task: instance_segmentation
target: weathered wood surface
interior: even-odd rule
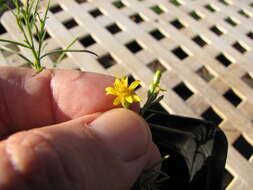
[[[169,0],[92,0],[88,1],[82,0],[54,0],[52,3],[47,26],[49,36],[47,49],[65,48],[73,39],[79,37],[81,40],[73,46],[73,49],[87,49],[98,53],[98,58],[88,54],[78,53],[70,53],[57,67],[64,69],[78,69],[92,71],[120,76],[124,74],[131,74],[136,79],[143,80],[143,87],[137,91],[145,97],[145,90],[153,75],[152,68],[163,68],[164,72],[161,87],[168,89],[162,103],[163,107],[171,113],[199,118],[203,117],[214,121],[224,130],[229,141],[229,152],[226,167],[227,172],[225,184],[228,190],[248,190],[253,189],[253,159],[252,155],[253,135],[253,51],[253,2],[249,0],[239,1],[234,0],[216,1],[207,0],[181,1],[181,5],[177,6]],[[1,23],[7,31],[0,36],[17,40],[22,38],[16,27],[14,19],[9,12],[2,16]],[[24,63],[14,55],[1,54],[0,59],[1,65],[19,65]],[[44,64],[50,68],[56,57],[46,58]],[[128,49],[127,44],[134,41],[132,45],[132,50]],[[90,35],[92,38],[84,38]],[[191,14],[194,10],[195,14]]]

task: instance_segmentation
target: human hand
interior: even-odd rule
[[[114,79],[108,76],[85,72],[73,71],[54,71],[46,70],[32,78],[33,70],[7,67],[1,67],[0,72],[0,135],[1,139],[0,144],[0,190],[34,190],[56,189],[65,190],[78,189],[83,190],[87,189],[98,190],[105,189],[118,190],[130,189],[139,176],[142,170],[160,159],[160,153],[152,141],[150,130],[146,122],[134,112],[124,109],[112,109],[112,97],[106,96],[104,91],[105,87],[112,85]],[[138,106],[134,106],[133,110],[138,112]]]

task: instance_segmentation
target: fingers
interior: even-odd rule
[[[86,72],[59,70],[45,70],[33,78],[34,71],[30,69],[23,69],[12,67],[0,67],[0,137],[9,133],[21,130],[50,125],[97,112],[102,112],[113,108],[112,102],[114,97],[105,95],[105,87],[111,86],[115,78],[105,75]]]
[[[129,189],[136,180],[144,168],[160,159],[159,152],[154,151],[154,147],[148,126],[143,119],[133,112],[123,109],[116,109],[100,114],[88,116],[80,118],[56,125],[42,128],[34,129],[26,132],[22,132],[12,136],[0,144],[0,174],[5,175],[0,178],[0,189],[10,189],[16,185],[26,189],[62,189],[78,189],[82,190],[89,189],[97,190],[104,189],[123,189]]]

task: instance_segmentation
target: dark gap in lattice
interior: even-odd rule
[[[253,88],[253,78],[247,73],[244,75],[243,75],[241,79],[245,82],[245,85],[246,83],[249,87]]]
[[[203,113],[202,113],[201,117],[205,119],[206,120],[213,122],[214,124],[218,126],[223,120],[213,109],[214,108],[210,107]]]
[[[132,41],[126,44],[126,46],[132,53],[136,53],[142,50],[143,49],[139,44],[138,42],[134,40],[135,41]]]
[[[214,8],[216,7],[214,7],[210,4],[206,4],[208,5],[205,5],[205,8],[211,12],[215,12],[218,11]]]
[[[243,54],[248,50],[239,42],[235,42],[233,45],[234,48],[241,53]]]
[[[151,62],[147,65],[150,70],[155,73],[157,70],[161,70],[159,71],[164,72],[166,71],[166,69],[161,63],[158,59],[155,59],[155,60]]]
[[[107,26],[106,25],[106,29],[112,34],[115,34],[122,31],[120,27],[115,23],[111,24]]]
[[[90,15],[94,17],[95,18],[104,14],[97,8],[96,8],[94,9],[90,11],[89,10]]]
[[[124,7],[125,7],[125,6],[122,1],[115,1],[112,3],[116,8],[120,9]]]
[[[253,40],[253,32],[251,30],[248,34],[247,32],[247,36],[251,39]]]
[[[230,17],[228,17],[224,19],[226,22],[232,26],[236,26],[238,23]]]
[[[151,37],[152,35],[156,40],[160,40],[164,38],[165,38],[164,34],[161,33],[159,29],[156,29],[150,32]]]
[[[207,42],[199,35],[198,35],[194,37],[193,36],[192,40],[201,47],[203,47],[207,45]]]
[[[250,3],[250,6],[253,7],[253,3]]]
[[[184,60],[185,59],[189,56],[181,47],[178,47],[174,49],[173,48],[172,53],[177,56],[180,60]]]
[[[45,40],[49,39],[50,37],[51,36],[47,33],[49,32],[46,32],[44,39]],[[34,34],[34,38],[35,38],[37,42],[39,42],[39,38],[38,38],[37,34]]]
[[[56,13],[61,12],[63,10],[60,5],[56,4],[58,5],[55,5],[51,7],[50,6],[50,11],[55,14]]]
[[[78,26],[78,24],[73,18],[64,22],[63,23],[64,26],[68,29],[74,28],[74,27]]]
[[[173,26],[179,30],[185,27],[182,23],[182,22],[179,21],[181,20],[176,19],[170,22]]]
[[[144,21],[144,19],[137,13],[132,15],[129,17],[129,18],[136,23],[140,23]]]
[[[0,23],[0,35],[3,34],[7,32],[3,25]]]
[[[203,66],[204,67],[202,67],[195,72],[201,77],[201,78],[207,82],[211,81],[214,77],[208,70],[207,68]]]
[[[9,44],[5,45],[6,47],[14,51],[19,52],[20,50],[18,46],[13,44]],[[7,57],[14,54],[11,53],[3,50],[0,50],[2,53],[4,57]]]
[[[157,14],[161,14],[165,12],[164,11],[160,6],[156,5],[153,6],[149,8],[151,9],[151,10]]]
[[[59,52],[59,53],[50,54],[49,56],[52,61],[52,62],[56,63],[56,62],[61,55],[62,53]],[[65,53],[61,60],[65,59],[66,57],[67,59],[67,54]],[[62,48],[57,48],[52,51],[57,50],[62,50]]]
[[[86,35],[88,36],[85,36],[78,41],[85,47],[91,46],[92,45],[96,43],[96,42],[92,37],[91,35]]]
[[[131,74],[129,75],[128,76],[128,83],[129,85],[133,82],[137,80],[131,75]],[[139,85],[134,89],[137,90],[142,87],[141,86],[141,85]]]
[[[216,59],[222,64],[226,67],[228,67],[231,63],[232,65],[232,61],[228,58],[222,53],[220,53],[217,57],[216,55]]]
[[[178,7],[182,5],[182,3],[180,1],[176,0],[170,0],[170,2],[174,5]]]
[[[213,26],[209,29],[217,35],[220,36],[224,33],[216,26]]]
[[[108,53],[109,54],[106,54],[102,56],[97,59],[100,64],[106,69],[111,67],[112,66],[116,64],[116,62],[112,56]]]
[[[242,135],[233,143],[233,147],[244,156],[244,158],[248,159],[246,160],[250,159],[251,155],[252,157],[253,151],[253,146],[245,140],[245,139]]]
[[[87,2],[87,0],[74,0],[78,3],[81,4],[85,2]]]
[[[179,83],[177,86],[176,85],[173,89],[173,91],[184,100],[186,100],[193,95],[193,92],[186,86],[184,82]]]
[[[234,178],[234,176],[226,169],[224,169],[224,172],[222,184],[222,189],[224,189],[225,190],[232,181]]]
[[[227,0],[226,0],[220,0],[218,1],[227,6],[230,4]]]
[[[230,89],[223,95],[226,99],[227,100],[233,105],[236,107],[242,102],[242,99],[231,89]]]
[[[237,12],[246,18],[250,18],[251,16],[248,12],[242,9]]]
[[[189,14],[190,16],[196,20],[199,20],[203,18],[195,11],[191,11]]]

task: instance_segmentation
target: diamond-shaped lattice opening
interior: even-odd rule
[[[116,34],[122,31],[120,27],[115,23],[111,24],[107,26],[106,27],[107,30],[112,34]]]
[[[184,60],[185,59],[189,56],[186,52],[185,49],[184,51],[182,47],[178,47],[174,49],[173,48],[172,53],[177,56],[180,60]]]
[[[47,33],[49,32],[46,32],[44,39],[45,40],[49,39],[50,37],[51,36]],[[37,35],[35,34],[34,33],[34,38],[35,38],[38,43],[39,41],[39,39]]]
[[[228,0],[220,0],[218,1],[227,6],[231,4]]]
[[[233,19],[234,18],[228,17],[224,19],[226,20],[225,21],[232,26],[235,26],[239,24]]]
[[[249,18],[253,16],[247,11],[242,9],[237,12],[246,18]]]
[[[92,45],[96,43],[96,42],[92,37],[91,35],[86,35],[88,36],[85,36],[78,41],[85,47],[91,46]]]
[[[50,6],[50,11],[55,14],[56,13],[61,12],[63,10],[60,5],[56,4],[58,5],[55,5],[51,7]]]
[[[112,3],[116,8],[120,9],[124,7],[125,7],[125,6],[122,1],[115,1]]]
[[[109,54],[106,54],[102,56],[97,59],[100,64],[106,69],[111,67],[112,66],[116,64],[116,62],[114,58],[108,53]]]
[[[248,34],[247,32],[247,36],[251,39],[253,40],[253,32],[251,30]]]
[[[232,181],[234,178],[234,176],[226,169],[225,168],[224,172],[222,184],[222,189],[224,189],[225,190]]]
[[[138,42],[134,40],[135,41],[132,41],[126,44],[126,46],[132,53],[136,53],[142,50],[143,49],[139,44]]]
[[[201,77],[201,78],[207,82],[211,81],[214,77],[208,70],[207,68],[203,66],[204,67],[202,67],[195,72]]]
[[[156,29],[150,32],[151,37],[152,35],[156,40],[160,40],[164,38],[165,38],[164,34],[161,33],[159,29]]]
[[[242,99],[231,89],[229,90],[223,95],[226,99],[227,100],[233,105],[236,107],[241,103]]]
[[[180,20],[176,19],[170,22],[173,26],[179,30],[185,28],[184,24],[180,21]]]
[[[190,16],[196,20],[201,20],[202,18],[202,17],[199,13],[195,11],[191,11],[189,14]]]
[[[166,71],[166,69],[161,63],[159,60],[155,59],[155,60],[151,62],[147,65],[150,70],[155,73],[158,69],[159,70],[162,72]]]
[[[14,51],[19,52],[20,50],[18,46],[13,44],[8,44],[4,46]],[[11,55],[14,55],[11,53],[6,51],[0,50],[5,58]]]
[[[239,42],[235,42],[233,45],[234,48],[241,53],[243,54],[248,50]]]
[[[186,86],[184,82],[181,82],[181,83],[174,87],[173,90],[173,91],[177,93],[177,95],[178,95],[184,100],[186,100],[193,95],[193,92]]]
[[[253,151],[253,146],[249,143],[245,139],[243,136],[240,136],[233,144],[234,148],[238,150],[237,151],[241,153],[241,155],[243,155],[247,160],[250,159],[251,155],[252,157]]]
[[[87,0],[74,0],[78,3],[81,4],[85,2],[87,2]]]
[[[7,32],[3,25],[0,23],[0,35]]]
[[[128,17],[131,19],[131,20],[138,24],[139,23],[143,22],[145,20],[137,13],[135,14],[134,14]]]
[[[182,2],[178,0],[170,0],[170,1],[173,5],[177,6],[177,7],[182,5]]]
[[[253,88],[253,78],[247,73],[244,75],[243,75],[241,79],[243,80],[245,84],[246,84],[250,87]]]
[[[218,126],[223,120],[213,109],[214,108],[210,107],[203,113],[202,113],[201,117],[205,119],[206,120],[213,122],[214,124]]]
[[[227,67],[231,64],[233,63],[227,56],[222,53],[220,53],[217,57],[216,55],[216,59],[222,64],[226,67]]]
[[[131,74],[129,75],[128,76],[128,83],[129,85],[133,82],[137,80],[131,75]],[[137,90],[142,87],[141,86],[141,85],[139,85],[134,89]]]
[[[60,52],[58,53],[50,54],[49,57],[52,61],[54,63],[56,63],[61,55],[63,54],[61,53]],[[62,60],[66,58],[67,58],[67,54],[64,54],[64,56],[60,59]],[[58,50],[62,50],[62,48],[57,48],[51,51]]]
[[[90,15],[91,15],[95,18],[103,15],[103,13],[97,8],[94,9],[90,11],[89,10]]]
[[[165,12],[164,11],[160,6],[156,5],[153,6],[149,8],[151,9],[151,10],[157,14],[161,14]]]
[[[66,21],[62,24],[68,29],[70,29],[75,27],[79,25],[78,24],[73,18],[71,19]]]
[[[216,26],[213,26],[209,29],[217,35],[220,36],[224,33],[220,28]]]
[[[205,8],[211,12],[216,12],[217,11],[217,7],[216,9],[213,5],[210,4],[206,4],[208,5],[205,5]]]
[[[199,35],[198,35],[194,37],[193,36],[192,40],[201,47],[203,47],[207,45],[207,42],[203,39],[204,38]]]

